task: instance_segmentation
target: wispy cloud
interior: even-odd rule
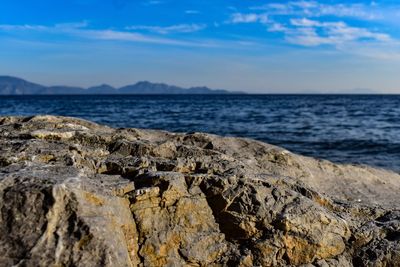
[[[145,31],[161,34],[182,33],[190,33],[200,31],[206,28],[206,24],[177,24],[179,25],[163,26],[154,26],[138,25],[130,26],[126,27],[126,30]]]
[[[14,31],[23,30],[34,31],[38,31],[47,30],[48,28],[48,27],[40,25],[26,25],[28,24],[20,25],[3,24],[1,25],[0,26],[0,30],[5,31]]]
[[[232,13],[230,20],[227,22],[230,23],[234,24],[245,23],[254,23],[258,22],[264,24],[269,22],[268,15],[266,14],[246,13],[248,14],[240,13],[234,13],[233,15]]]
[[[77,29],[84,28],[88,26],[88,22],[86,21],[81,21],[83,22],[66,23],[62,23],[56,24],[52,26],[36,25],[24,24],[20,25],[10,24],[0,24],[0,30],[5,31],[60,31],[72,29]]]
[[[364,28],[350,26],[342,21],[332,22],[313,20],[305,18],[297,19],[291,18],[289,25],[284,25],[275,22],[268,25],[268,30],[274,32],[280,32],[284,33],[284,38],[290,43],[305,46],[333,45],[338,46],[348,43],[367,41],[381,42],[384,43],[393,42],[393,39],[387,34],[379,32],[375,32]]]
[[[200,11],[196,10],[185,10],[185,14],[189,14],[194,15],[200,14]]]
[[[262,6],[250,7],[252,13],[240,13],[236,11],[230,15],[229,22],[233,24],[246,23],[259,23],[266,27],[267,32],[281,33],[284,40],[289,43],[304,46],[311,46],[330,45],[337,48],[342,47],[348,44],[363,43],[393,43],[395,40],[388,34],[370,25],[373,20],[381,18],[382,12],[374,2],[367,4],[342,3],[338,4],[332,4],[324,3],[312,0],[298,0],[300,1],[276,2],[271,2]],[[356,20],[367,20],[369,25],[362,27],[353,25]]]
[[[391,14],[392,18],[395,11],[387,12],[374,4],[326,4],[315,1],[293,1],[285,2],[271,2],[263,6],[254,7],[250,7],[251,12],[245,12],[233,11],[226,23],[233,24],[246,24],[257,23],[266,29],[265,35],[260,37],[259,42],[267,40],[271,40],[275,42],[277,37],[286,43],[302,47],[321,47],[322,51],[328,51],[374,59],[378,60],[393,61],[400,61],[400,42],[391,30],[390,26],[386,27],[381,14]],[[249,38],[253,38],[250,34]],[[398,15],[400,19],[400,12]]]
[[[197,43],[192,42],[166,38],[159,38],[136,33],[120,31],[110,30],[85,30],[83,31],[76,31],[72,33],[77,36],[84,38],[99,40],[119,41],[138,42],[158,44],[166,45],[185,46],[208,46],[208,44],[202,43]]]
[[[164,45],[185,46],[208,47],[215,47],[217,44],[210,42],[194,41],[159,37],[135,32],[106,29],[94,29],[88,28],[88,22],[81,22],[77,23],[70,23],[58,24],[50,26],[40,25],[26,25],[0,24],[0,31],[11,32],[15,34],[19,32],[39,32],[51,34],[62,34],[68,36],[73,36],[88,39],[118,41],[138,42],[147,43],[160,44]],[[163,33],[181,30],[189,30],[189,28],[179,27],[175,26],[168,29],[158,29],[159,33]]]
[[[269,22],[267,30],[270,32],[285,32],[289,31],[289,28],[284,25],[284,24],[277,22],[274,21],[270,23]]]
[[[260,6],[250,7],[254,10],[261,10],[270,15],[293,15],[311,17],[331,16],[340,17],[351,17],[366,20],[371,20],[384,17],[382,13],[373,1],[369,4],[357,3],[352,3],[346,4],[342,3],[338,4],[329,4],[316,1],[290,1],[286,3],[270,3]]]
[[[157,0],[147,0],[142,3],[147,6],[158,5],[163,3],[163,1]]]

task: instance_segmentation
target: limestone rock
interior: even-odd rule
[[[400,174],[361,166],[339,165],[293,154],[281,148],[248,139],[220,137],[203,133],[178,134],[159,131],[132,129],[114,129],[78,119],[49,116],[29,117],[0,117],[0,266],[347,266],[400,266],[400,200],[397,196],[400,192]]]

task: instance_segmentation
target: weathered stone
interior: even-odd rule
[[[29,117],[0,117],[0,266],[291,266],[400,266],[400,214],[397,210],[400,205],[400,175],[367,167],[339,165],[293,154],[283,149],[249,139],[227,138],[202,133],[177,134],[160,131],[132,129],[114,129],[78,119],[49,116]]]

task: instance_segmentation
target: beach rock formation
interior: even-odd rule
[[[400,175],[393,172],[361,166],[339,165],[326,161],[299,156],[277,147],[249,139],[221,137],[202,133],[179,134],[160,131],[132,129],[115,129],[78,119],[52,116],[0,117],[0,266],[320,266],[400,266]]]

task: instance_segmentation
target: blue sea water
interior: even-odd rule
[[[129,127],[159,129],[178,132],[192,132],[196,131],[213,133],[221,135],[247,137],[278,145],[296,153],[330,160],[335,162],[365,164],[394,170],[400,173],[400,95],[221,95],[134,95],[130,96],[0,96],[0,115],[25,115],[48,114],[78,117],[115,127]]]

